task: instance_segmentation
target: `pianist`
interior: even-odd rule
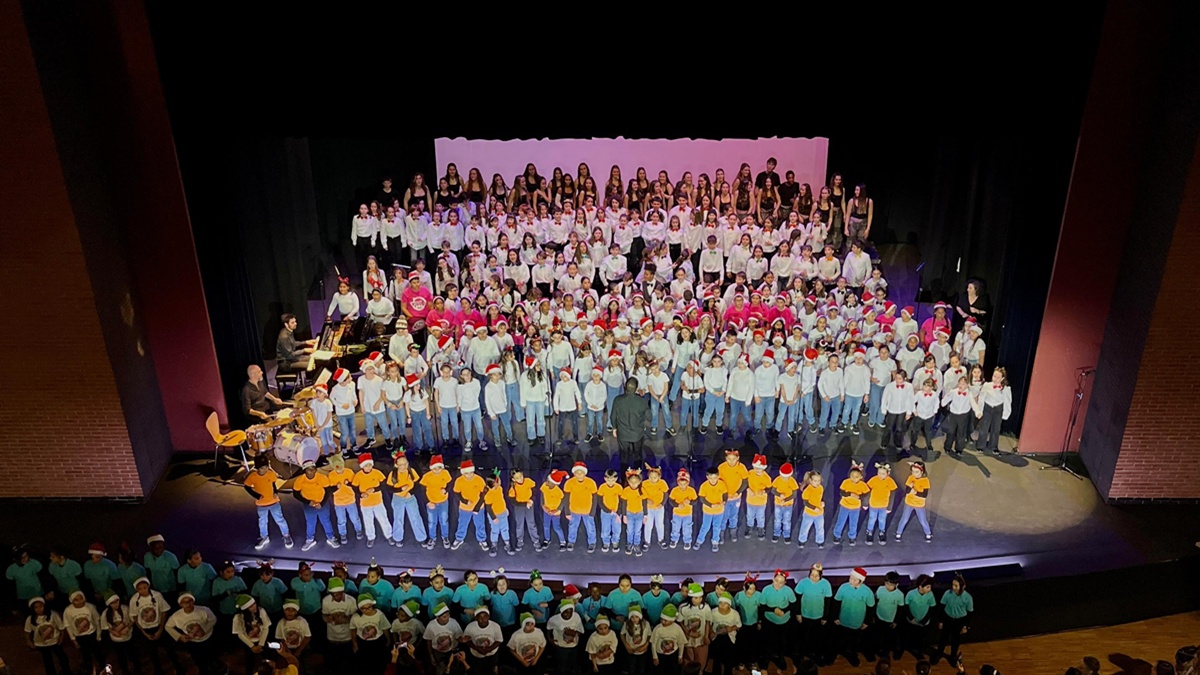
[[[278,367],[285,372],[304,370],[308,368],[310,359],[317,340],[297,341],[294,335],[298,322],[295,314],[287,313],[281,316],[283,326],[278,337],[276,350]]]
[[[255,423],[272,419],[274,412],[283,406],[283,402],[269,391],[264,376],[262,368],[257,365],[250,365],[247,370],[248,381],[241,390],[241,400],[242,410],[247,419]]]

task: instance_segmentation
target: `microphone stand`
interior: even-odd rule
[[[1069,455],[1070,444],[1082,405],[1087,378],[1094,373],[1095,368],[1082,368],[1077,371],[1076,378],[1076,385],[1067,429],[1062,444],[1058,458],[1051,464],[1041,467],[1040,470],[1059,469],[1081,480],[1084,478],[1067,464],[1067,459]]]

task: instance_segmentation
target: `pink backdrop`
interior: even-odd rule
[[[828,138],[776,138],[709,140],[677,139],[581,139],[485,140],[439,138],[434,142],[439,175],[444,175],[446,163],[454,162],[464,177],[471,167],[478,168],[489,186],[494,173],[500,173],[511,188],[515,176],[522,174],[527,163],[534,163],[540,174],[548,178],[556,165],[575,177],[580,161],[588,164],[601,192],[613,164],[619,165],[625,183],[634,176],[638,166],[645,167],[650,179],[655,179],[659,170],[666,170],[672,182],[677,182],[685,171],[691,171],[695,182],[701,172],[713,177],[717,168],[724,168],[728,181],[735,175],[741,163],[749,163],[754,175],[765,169],[766,158],[774,156],[779,161],[777,170],[782,180],[787,170],[795,171],[797,183],[810,183],[816,193],[826,180]]]

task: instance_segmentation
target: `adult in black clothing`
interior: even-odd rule
[[[391,177],[387,176],[382,179],[382,187],[376,192],[375,201],[378,201],[385,210],[388,207],[393,206],[394,202],[401,200],[402,196],[399,192],[393,189],[393,181]]]
[[[986,335],[992,307],[991,303],[982,280],[973,278],[967,281],[966,293],[960,296],[956,309],[959,318],[955,323],[957,327],[961,327],[968,316],[974,317],[977,323]]]
[[[777,164],[776,158],[772,157],[766,161],[766,169],[758,173],[755,179],[755,187],[760,190],[764,188],[766,179],[770,177],[773,185],[778,186],[782,182],[776,170]]]
[[[248,381],[242,388],[240,396],[242,411],[248,421],[254,423],[270,420],[274,412],[283,406],[283,401],[270,392],[266,384],[262,368],[255,364],[247,368]]]
[[[626,381],[624,393],[615,398],[610,413],[622,463],[626,466],[641,466],[643,459],[643,439],[645,426],[650,413],[650,406],[647,400],[637,394],[639,384],[637,378],[631,377]]]
[[[295,340],[294,332],[298,324],[295,314],[287,313],[281,316],[283,326],[278,337],[276,350],[278,366],[286,371],[304,370],[308,367],[311,354],[314,350],[316,340],[300,341]]]

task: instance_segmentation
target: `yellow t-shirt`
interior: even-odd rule
[[[474,473],[462,475],[455,479],[452,490],[462,498],[458,507],[462,510],[475,511],[486,488],[484,479]]]
[[[516,504],[531,504],[533,497],[533,493],[536,486],[535,482],[531,479],[527,477],[521,482],[513,482],[510,486],[507,494]]]
[[[244,480],[245,485],[258,495],[255,505],[264,507],[276,504],[279,500],[276,491],[276,482],[279,478],[274,469],[269,469],[265,474],[261,474],[256,470],[251,472]]]
[[[559,486],[553,484],[543,483],[540,488],[542,499],[542,503],[544,510],[553,515],[560,511],[564,497],[564,493]]]
[[[598,487],[597,494],[601,498],[603,507],[606,511],[615,512],[619,509],[622,495],[625,488],[618,483],[610,485],[606,482]]]
[[[448,495],[446,488],[450,484],[451,478],[449,472],[442,470],[428,472],[421,477],[419,481],[420,486],[425,487],[427,503],[435,505],[448,501]]]
[[[847,478],[841,483],[840,488],[842,495],[840,500],[840,504],[845,507],[851,509],[858,509],[862,507],[861,496],[871,491],[865,482],[860,481],[856,483]]]
[[[656,481],[645,480],[641,485],[641,492],[646,502],[647,509],[656,509],[663,508],[664,501],[671,488],[667,485],[666,481],[660,479]]]
[[[673,514],[677,516],[690,516],[693,512],[693,504],[697,497],[696,491],[689,485],[687,486],[677,486],[670,491],[670,498],[675,505],[673,509]]]
[[[718,478],[715,484],[706,480],[701,486],[698,492],[700,497],[703,501],[703,514],[712,515],[722,514],[725,509],[725,502],[729,494],[729,490],[725,483]]]
[[[594,480],[583,476],[581,480],[573,477],[565,483],[563,490],[569,497],[569,508],[571,513],[579,515],[591,513],[593,498],[598,490]]]
[[[350,484],[358,489],[360,497],[360,504],[364,507],[378,506],[382,504],[382,492],[377,488],[385,482],[385,474],[373,468],[369,472],[357,471]],[[374,490],[370,494],[366,494],[370,490]]]
[[[775,493],[775,497],[774,502],[776,506],[783,507],[789,507],[794,505],[794,495],[799,490],[799,486],[794,476],[786,476],[780,475],[775,478],[771,486]]]
[[[769,475],[765,472],[752,471],[747,478],[747,488],[746,501],[747,505],[756,506],[765,506],[767,502],[767,490],[772,486],[772,480]],[[754,494],[755,491],[761,491],[761,495]]]
[[[622,491],[621,496],[625,503],[626,507],[626,513],[639,513],[643,512],[646,499],[641,490],[641,484],[637,489],[627,485]]]
[[[397,474],[396,470],[388,473],[387,480],[387,485],[396,490],[396,496],[404,498],[411,496],[411,492],[417,483],[420,477],[416,470],[411,468],[405,473]]]
[[[320,502],[324,499],[326,492],[326,488],[330,486],[329,479],[323,474],[318,471],[312,479],[303,474],[297,477],[293,485],[293,489],[297,492],[308,502]]]
[[[823,515],[824,511],[824,503],[823,499],[824,487],[808,485],[801,494],[802,499],[804,503],[804,510],[806,515],[815,516]]]
[[[745,487],[745,481],[748,479],[749,473],[745,465],[738,462],[731,466],[728,462],[722,462],[718,468],[718,473],[720,480],[724,482],[728,489],[729,498],[733,498],[742,492]]]
[[[890,505],[891,499],[891,494],[898,488],[895,482],[890,476],[881,479],[878,475],[871,478],[867,483],[870,490],[870,495],[868,503],[871,508],[886,508]]]
[[[916,491],[923,492],[927,494],[931,487],[930,480],[926,477],[917,478],[910,475],[906,481],[906,486]],[[927,497],[918,496],[912,493],[908,493],[905,498],[905,503],[915,508],[920,508],[925,506]]]
[[[336,488],[333,495],[335,506],[349,506],[355,504],[355,495],[349,484],[354,475],[351,471],[344,469],[338,470],[331,470],[327,477],[331,486]]]
[[[503,488],[498,484],[492,488],[487,490],[484,499],[485,504],[492,516],[497,518],[502,516],[507,513],[507,506]]]

